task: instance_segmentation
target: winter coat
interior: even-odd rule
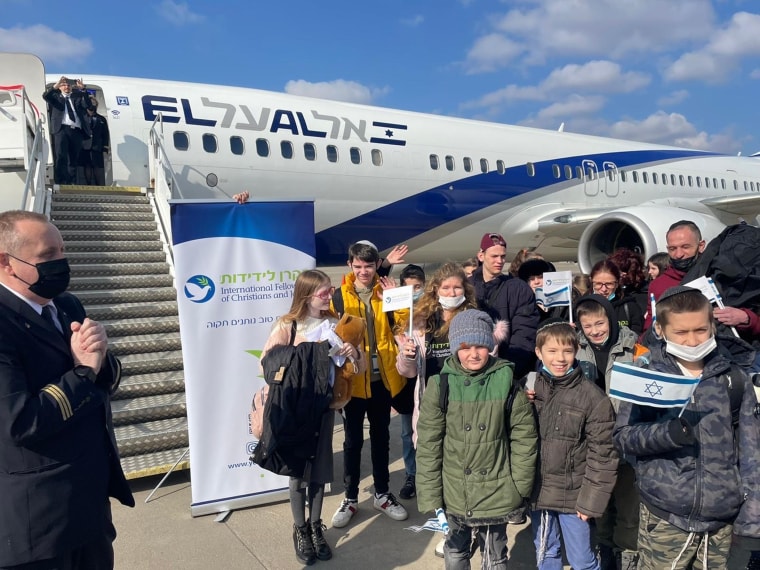
[[[712,532],[736,520],[734,530],[737,534],[760,538],[760,456],[760,419],[755,415],[756,397],[750,381],[738,366],[732,365],[722,354],[721,340],[718,348],[705,358],[703,374],[681,418],[691,427],[692,438],[687,438],[684,434],[678,408],[657,408],[625,402],[621,404],[614,437],[616,446],[635,466],[641,499],[651,511],[680,529],[689,532]],[[652,348],[650,369],[673,374],[682,374],[675,359],[665,351],[665,342]],[[730,386],[743,381],[743,388],[737,430],[733,425]]]
[[[633,296],[622,296],[612,300],[611,303],[614,309],[616,318],[620,327],[626,327],[631,330],[637,335],[642,333],[644,325],[644,313],[641,309],[639,304]]]
[[[654,295],[654,300],[657,301],[668,288],[679,285],[686,272],[677,270],[672,266],[670,266],[656,278],[649,283],[648,292],[650,296]],[[652,326],[652,313],[651,306],[645,315],[644,331],[646,331]]]
[[[396,359],[398,351],[391,325],[387,316],[382,309],[382,299],[377,293],[383,291],[378,281],[374,286],[371,301],[373,313],[374,331],[380,375],[386,388],[393,398],[402,390],[406,383],[406,378],[402,377],[396,369]],[[367,322],[366,306],[355,290],[355,277],[352,272],[345,276],[343,286],[335,293],[342,296],[343,312],[355,316],[363,317]],[[367,399],[371,397],[371,384],[372,366],[368,365],[365,371],[352,377],[352,397]],[[363,351],[369,359],[372,353],[369,343],[369,336],[365,331]],[[333,302],[330,307],[335,307]]]
[[[601,389],[586,378],[577,362],[575,368],[568,374],[560,378],[553,378],[539,371],[535,384],[534,404],[538,418],[540,449],[539,463],[533,497],[535,509],[572,513],[578,512],[594,518],[602,517],[617,479],[618,455],[611,440],[616,417],[609,399]]]
[[[479,267],[469,279],[475,288],[478,307],[489,314],[494,321],[504,320],[508,323],[510,334],[507,341],[499,344],[499,356],[515,364],[515,377],[520,378],[532,370],[535,362],[535,339],[539,321],[539,312],[533,292],[526,282],[509,275],[499,275],[487,282],[484,281],[482,267]]]
[[[475,373],[465,370],[454,355],[445,361],[443,372],[448,374],[448,406],[445,416],[440,405],[440,375],[431,377],[423,397],[418,425],[417,468],[416,482],[419,511],[433,511],[440,507],[469,525],[506,523],[508,513],[518,507],[530,493],[534,480],[537,442],[535,423],[529,402],[523,392],[512,385],[511,363],[492,357],[483,369]],[[512,400],[510,417],[504,417],[511,391]]]

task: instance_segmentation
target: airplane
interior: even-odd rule
[[[740,156],[571,133],[564,130],[546,130],[304,97],[254,89],[183,82],[72,73],[66,76],[83,79],[110,125],[112,155],[108,156],[108,184],[153,187],[150,155],[158,145],[172,166],[172,199],[226,199],[245,189],[255,200],[314,198],[318,266],[344,264],[349,244],[362,239],[374,242],[382,253],[400,242],[409,245],[408,262],[462,260],[475,255],[482,233],[497,232],[506,238],[511,255],[522,247],[540,252],[548,261],[577,261],[583,273],[618,247],[629,247],[647,257],[665,249],[665,233],[671,223],[683,219],[695,221],[708,241],[726,226],[745,220],[756,225],[760,211],[760,161],[757,156]],[[42,91],[61,77],[45,74],[41,60],[27,54],[0,54],[1,85],[21,85],[46,127]],[[22,96],[8,89],[0,92],[0,112],[6,116]]]

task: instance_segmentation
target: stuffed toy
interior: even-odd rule
[[[344,313],[335,328],[335,332],[343,341],[357,347],[359,359],[348,358],[343,365],[336,370],[332,401],[330,405],[331,409],[342,409],[351,397],[351,377],[366,371],[366,360],[362,349],[366,324],[364,319]]]

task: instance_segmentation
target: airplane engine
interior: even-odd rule
[[[609,212],[599,217],[586,228],[580,238],[578,248],[578,261],[581,271],[588,274],[594,265],[619,248],[626,247],[641,254],[645,260],[655,252],[666,252],[666,232],[673,223],[682,220],[692,221],[700,228],[703,238],[708,241],[719,234],[726,226],[710,214],[705,214],[671,206],[652,206],[633,207]]]

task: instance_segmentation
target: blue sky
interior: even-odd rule
[[[760,7],[752,0],[389,0],[371,2],[338,0],[218,1],[60,2],[24,0],[0,0],[0,51],[24,51],[40,55],[49,73],[121,75],[252,87],[424,112],[555,129],[563,122],[568,131],[748,155],[760,151],[758,96],[760,89]]]

